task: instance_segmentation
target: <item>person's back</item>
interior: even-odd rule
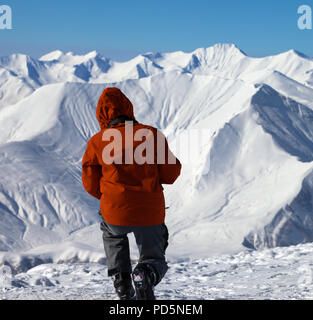
[[[115,276],[115,288],[122,287],[122,291],[131,291],[131,286],[128,275],[131,271],[127,233],[134,232],[140,252],[139,266],[153,270],[156,278],[153,285],[158,283],[165,274],[167,267],[164,257],[168,234],[164,223],[165,213],[165,204],[162,183],[173,183],[180,174],[181,166],[179,160],[175,158],[169,149],[166,139],[160,131],[150,126],[138,123],[134,116],[132,104],[124,94],[117,88],[107,88],[103,92],[99,100],[97,108],[97,118],[102,130],[89,140],[83,159],[82,165],[83,169],[82,176],[83,184],[87,192],[101,200],[100,204],[103,221],[101,227],[108,264],[108,276]],[[119,237],[119,241],[112,245],[112,240]],[[153,252],[152,247],[159,248],[158,252]],[[150,261],[146,261],[148,253]],[[129,292],[124,297],[129,298]],[[140,293],[138,288],[137,297]]]

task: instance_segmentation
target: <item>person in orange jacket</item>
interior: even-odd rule
[[[105,88],[99,99],[96,114],[101,130],[89,140],[82,162],[82,180],[85,190],[91,195],[100,200],[100,209],[102,220],[100,227],[103,234],[103,240],[108,266],[108,275],[114,279],[114,286],[120,299],[132,299],[136,295],[137,300],[155,299],[153,288],[163,279],[168,268],[165,257],[165,251],[168,245],[168,230],[164,222],[165,216],[165,203],[162,184],[173,184],[180,174],[181,168],[181,162],[173,155],[163,134],[156,128],[137,122],[134,116],[133,106],[129,99],[116,87]],[[130,231],[134,233],[140,256],[137,265],[132,272],[129,251],[129,244],[127,235]],[[134,291],[131,279],[133,279],[135,287]]]

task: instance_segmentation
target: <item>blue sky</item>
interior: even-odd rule
[[[102,0],[56,0],[52,1],[32,0],[2,0],[0,4],[6,4],[11,6],[13,13],[13,30],[0,30],[0,56],[15,52],[25,53],[36,57],[56,49],[78,53],[85,53],[95,49],[106,56],[120,61],[128,59],[138,54],[150,51],[157,52],[166,52],[179,50],[190,52],[197,48],[210,46],[216,43],[234,43],[248,55],[256,57],[274,54],[291,49],[295,49],[313,57],[313,30],[298,30],[297,25],[298,15],[297,10],[300,5],[307,4],[313,9],[313,0],[195,0],[191,1],[183,0],[145,0],[110,1]]]

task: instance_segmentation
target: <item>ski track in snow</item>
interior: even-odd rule
[[[308,244],[257,251],[244,251],[234,255],[226,255],[203,259],[188,259],[184,261],[169,262],[169,269],[164,279],[156,288],[156,297],[160,300],[243,299],[313,299],[313,285],[312,281],[313,259],[313,244]],[[0,299],[69,300],[117,300],[114,290],[112,281],[107,275],[107,269],[105,265],[88,263],[78,263],[76,264],[43,264],[33,268],[24,273],[19,273],[12,278],[12,286],[0,291]]]

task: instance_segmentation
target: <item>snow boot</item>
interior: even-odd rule
[[[136,293],[136,300],[157,300],[155,299],[154,290],[154,285],[156,282],[156,273],[154,269],[151,265],[142,263],[139,263],[135,268],[133,271],[132,276],[134,282]]]
[[[135,299],[135,291],[132,284],[131,278],[131,274],[126,272],[122,272],[114,275],[112,278],[114,281],[114,286],[117,294],[120,300],[131,300]]]

